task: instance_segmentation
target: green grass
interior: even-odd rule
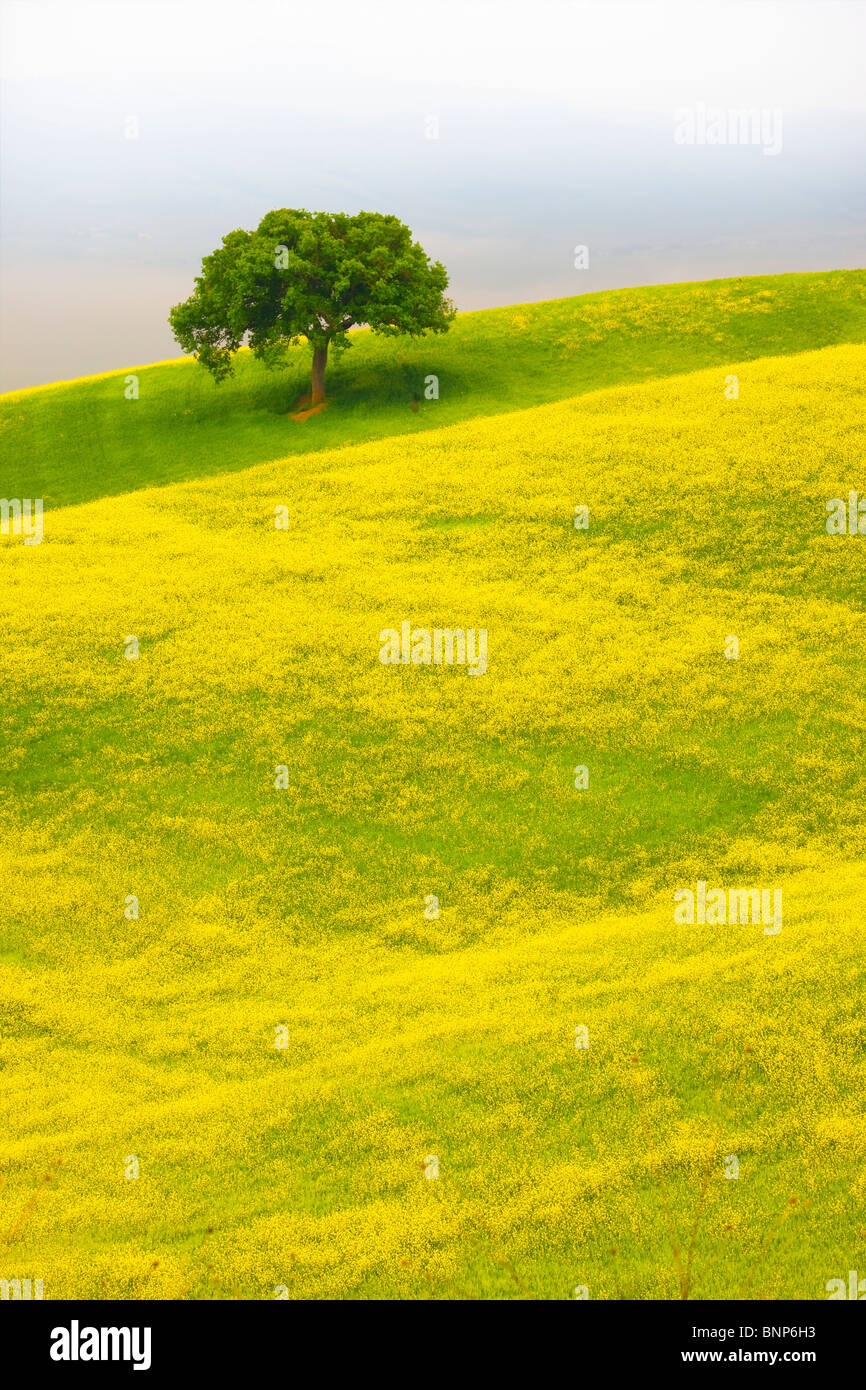
[[[2,496],[43,498],[46,509],[187,479],[237,471],[255,463],[514,410],[604,388],[760,357],[866,340],[866,271],[855,270],[744,278],[619,290],[460,315],[448,334],[414,341],[378,338],[366,331],[355,333],[353,347],[328,370],[329,410],[300,423],[288,413],[308,386],[310,350],[298,347],[284,370],[273,374],[242,351],[234,379],[219,386],[191,359],[125,370],[2,397]],[[126,370],[139,375],[139,400],[124,399]],[[423,382],[429,373],[439,377],[440,399],[426,401]]]
[[[569,1299],[580,1284],[596,1299],[681,1297],[667,1213],[683,1251],[700,1210],[688,1297],[825,1299],[826,1280],[866,1267],[862,927],[866,890],[866,670],[863,659],[866,537],[827,536],[824,501],[863,484],[863,348],[816,345],[866,339],[862,271],[625,291],[462,316],[448,338],[403,345],[362,336],[333,377],[330,411],[299,426],[278,411],[306,371],[271,379],[245,356],[235,384],[217,389],[192,362],[141,369],[141,400],[122,400],[123,373],[6,397],[4,496],[44,494],[54,505],[40,547],[2,538],[0,710],[0,1277],[44,1278],[46,1298],[271,1298],[281,1284],[296,1298]],[[489,672],[381,666],[378,631],[402,619],[489,628]],[[672,892],[702,877],[720,885],[784,886],[784,930],[674,926]],[[408,409],[427,370],[441,374],[442,399]],[[574,531],[574,504],[590,507],[590,530]],[[728,632],[741,636],[739,661],[721,655]],[[139,661],[123,658],[125,634],[140,636]],[[289,505],[290,530],[275,531],[274,505]],[[275,764],[290,767],[289,790],[274,790]],[[590,767],[590,788],[574,789],[575,764]],[[722,392],[728,370],[740,377],[738,401]],[[274,1025],[288,1026],[290,1048],[274,1049]],[[591,1029],[588,1052],[572,1044],[579,1023]],[[439,1180],[422,1176],[428,1153],[440,1158]],[[440,897],[441,918],[425,919],[427,894]],[[142,1163],[138,1181],[123,1178],[129,1154]],[[140,918],[123,916],[128,893],[140,898]],[[741,1161],[738,1181],[723,1176],[729,1153]]]

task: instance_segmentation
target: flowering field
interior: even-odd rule
[[[352,347],[330,365],[327,379],[329,406],[325,413],[299,422],[289,413],[309,384],[310,352],[305,345],[289,350],[284,369],[271,373],[246,350],[237,353],[234,377],[218,386],[190,357],[118,369],[95,376],[12,393],[0,398],[0,439],[3,445],[3,489],[6,496],[43,496],[46,510],[155,485],[237,471],[261,462],[430,428],[554,401],[611,386],[685,373],[706,367],[866,340],[866,270],[839,270],[636,287],[460,314],[445,336],[382,338],[362,329],[350,333]],[[439,398],[428,399],[426,381],[435,375]]]
[[[575,1298],[826,1298],[826,1281],[866,1265],[862,932],[866,900],[866,537],[826,533],[827,501],[866,487],[862,401],[866,347],[845,345],[602,390],[574,399],[48,511],[41,546],[2,537],[2,1034],[0,1049],[0,1276],[43,1278],[45,1298]],[[674,892],[701,882],[783,890],[783,929],[675,923]],[[379,633],[402,624],[487,631],[487,668],[381,663]]]

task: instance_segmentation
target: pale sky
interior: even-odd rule
[[[169,306],[189,293],[201,259],[234,226],[254,226],[271,207],[391,211],[407,221],[430,254],[446,262],[457,306],[467,309],[641,283],[859,265],[866,263],[866,4],[861,0],[463,0],[281,0],[2,0],[3,148],[1,389],[140,363],[178,353],[165,321]],[[770,159],[755,147],[683,148],[672,140],[673,111],[704,107],[780,109],[785,124],[782,151]],[[577,242],[590,245],[590,270],[576,272],[572,252]],[[438,138],[424,136],[431,115],[438,119]]]
[[[5,5],[4,78],[234,76],[244,85],[288,81],[299,100],[321,97],[324,83],[336,110],[350,101],[350,94],[381,86],[409,95],[418,88],[517,91],[559,98],[568,103],[659,110],[696,100],[725,105],[780,105],[793,109],[866,111],[864,6],[857,0],[520,0],[328,0],[321,4],[281,0],[81,0],[9,0]]]

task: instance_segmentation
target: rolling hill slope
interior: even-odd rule
[[[761,357],[866,340],[866,270],[744,278],[627,289],[460,315],[447,335],[417,340],[383,339],[361,331],[345,357],[329,368],[327,413],[298,423],[288,413],[309,383],[310,353],[303,347],[291,353],[285,370],[272,375],[246,352],[239,355],[235,379],[219,386],[189,357],[2,396],[3,496],[43,498],[47,509],[147,486],[235,471],[262,461],[426,429],[570,397],[579,393]],[[439,400],[425,399],[425,379],[438,376]],[[127,373],[138,376],[138,399],[125,399]]]
[[[866,907],[864,537],[827,535],[825,502],[864,485],[862,400],[866,347],[852,345],[710,368],[436,429],[286,457],[240,471],[67,506],[49,515],[40,547],[2,539],[3,983],[0,1273],[45,1279],[45,1297],[474,1297],[605,1298],[825,1297],[826,1282],[863,1262],[866,1146],[857,1101],[863,1090],[862,919]],[[675,923],[673,894],[698,883],[783,890],[783,930]],[[487,670],[380,662],[380,632],[402,625],[486,630]]]

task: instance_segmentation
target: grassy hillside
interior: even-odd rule
[[[329,370],[327,413],[298,423],[288,414],[309,384],[310,350],[298,348],[285,371],[272,375],[246,352],[239,357],[235,379],[219,386],[191,359],[125,370],[51,387],[8,394],[2,398],[3,496],[43,497],[47,508],[123,493],[139,487],[235,471],[266,460],[440,426],[469,418],[497,414],[606,387],[771,355],[866,340],[866,271],[837,272],[759,277],[620,290],[461,315],[447,335],[413,341],[388,340],[360,331],[348,353]],[[426,401],[423,382],[430,373],[439,377],[440,399]],[[139,399],[124,397],[127,370],[139,377]]]
[[[591,373],[679,370],[705,353],[727,365],[423,433],[283,459],[238,472],[68,507],[49,517],[42,546],[2,539],[3,986],[0,1273],[45,1278],[45,1297],[290,1297],[569,1298],[580,1285],[594,1298],[826,1297],[825,1283],[866,1260],[862,923],[866,906],[864,537],[827,536],[825,502],[863,484],[862,345],[733,364],[730,334],[779,334],[779,321],[728,282],[718,321],[668,341],[662,313],[688,289],[655,294],[650,312],[585,347],[590,299],[537,308],[565,315],[549,355],[585,389]],[[159,387],[106,423],[106,382],[85,383],[75,410],[105,449],[78,478],[55,457],[55,502],[130,483],[135,441],[169,420],[179,381],[193,406],[163,467],[142,449],[136,481],[194,469],[219,437],[273,452],[277,386],[259,385],[252,425],[183,364],[142,374]],[[488,630],[488,671],[380,664],[378,633],[403,621]],[[782,887],[784,928],[675,926],[672,894],[700,878],[724,887]],[[509,342],[537,351],[537,334],[515,325],[498,367],[516,391],[544,388],[512,364]],[[339,377],[336,409],[303,429],[335,430],[367,381]],[[487,358],[464,353],[465,412],[478,414]],[[63,389],[21,398],[20,408],[62,409]],[[814,277],[782,277],[775,304]],[[397,394],[370,429],[394,428]],[[575,505],[589,506],[589,531],[574,529]],[[225,449],[203,471],[238,468]],[[443,366],[441,411],[456,410]],[[724,397],[727,373],[739,375],[739,400]],[[274,507],[286,504],[291,527],[275,530]],[[575,790],[575,765],[589,768],[589,788]],[[739,1157],[739,1179],[725,1179],[725,1156]],[[439,920],[424,917],[428,894],[440,898]],[[739,636],[739,660],[723,656],[728,635]],[[129,634],[140,639],[138,660],[123,657]]]

